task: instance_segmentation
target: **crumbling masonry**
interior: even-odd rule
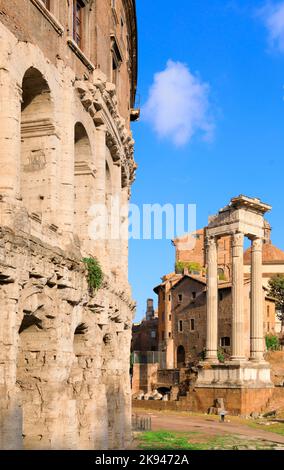
[[[131,439],[131,399],[129,375],[129,354],[134,307],[128,282],[128,244],[126,239],[111,240],[108,232],[106,239],[92,240],[89,229],[96,216],[90,209],[94,203],[109,206],[109,199],[114,195],[120,207],[127,206],[135,171],[130,119],[135,119],[134,103],[136,82],[136,29],[135,4],[133,0],[119,0],[115,2],[81,0],[77,2],[29,0],[0,1],[0,313],[0,449],[101,449],[126,447]],[[83,257],[98,257],[105,274],[102,289],[92,293],[89,289]],[[81,40],[75,27],[73,7],[77,7],[84,29],[80,30]],[[119,222],[127,223],[127,210]]]

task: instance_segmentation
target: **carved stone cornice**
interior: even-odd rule
[[[119,114],[117,103],[116,88],[114,84],[107,81],[106,76],[99,70],[95,70],[93,77],[93,84],[88,81],[78,80],[74,83],[78,93],[82,104],[93,120],[95,127],[105,125],[107,130],[106,135],[106,143],[110,151],[114,163],[123,168],[124,179],[127,174],[129,186],[135,179],[135,171],[137,167],[134,160],[134,142],[131,131],[126,128],[125,121]]]

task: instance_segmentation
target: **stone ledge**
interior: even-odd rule
[[[62,36],[64,32],[64,28],[54,15],[48,10],[40,0],[31,0],[31,1],[34,5],[43,15],[49,22],[55,30],[56,31],[58,35]]]
[[[81,61],[92,73],[95,69],[95,65],[90,61],[79,47],[75,41],[70,37],[67,38],[67,43],[70,48]]]

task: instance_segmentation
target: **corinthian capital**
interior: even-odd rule
[[[263,244],[263,240],[260,238],[256,238],[252,240],[252,250],[255,251],[262,251]]]
[[[232,243],[233,247],[243,247],[244,241],[244,235],[243,233],[237,232],[238,233],[234,233],[232,237]]]

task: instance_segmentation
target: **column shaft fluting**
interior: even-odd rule
[[[232,238],[232,353],[231,360],[245,360],[244,341],[244,280],[243,257],[244,234],[240,233],[235,233]]]
[[[260,239],[254,239],[252,242],[251,271],[251,360],[259,361],[263,360],[264,346],[263,317],[263,303],[262,280],[262,253],[263,241]]]
[[[207,254],[207,325],[206,348],[206,360],[214,362],[218,360],[217,358],[218,340],[218,289],[217,266],[217,240],[214,238],[208,238],[206,247],[207,251],[206,256]]]

